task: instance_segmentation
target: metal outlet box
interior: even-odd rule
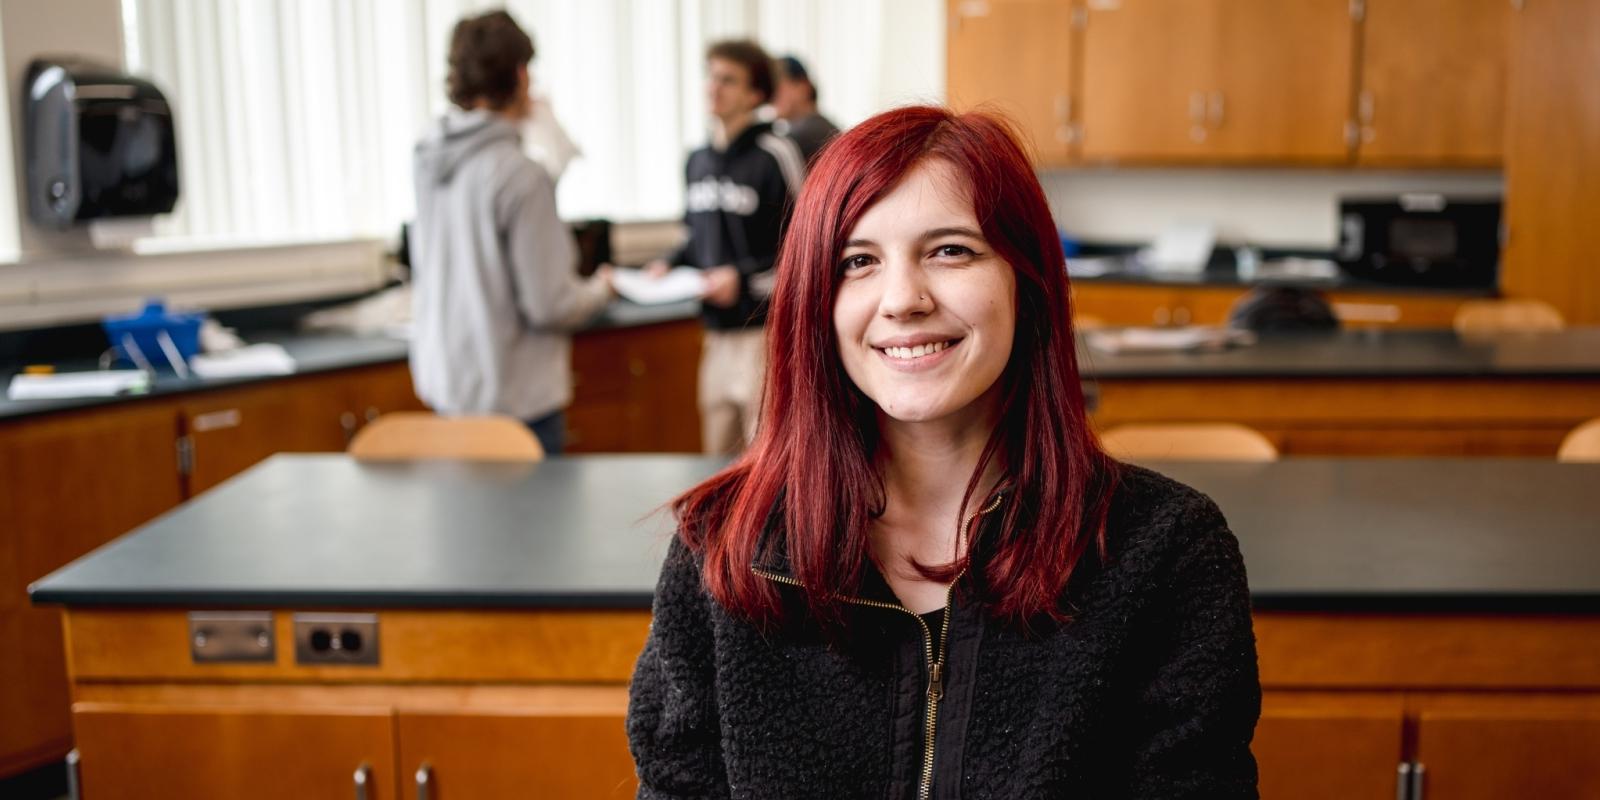
[[[379,665],[379,623],[377,613],[295,613],[292,618],[296,662],[300,664],[329,665]]]
[[[195,663],[246,663],[273,662],[276,656],[273,617],[271,611],[195,611],[188,614],[191,655]]]

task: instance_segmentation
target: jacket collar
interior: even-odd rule
[[[783,523],[783,511],[787,489],[779,493],[760,536],[750,569],[760,575],[796,585],[800,585],[794,573],[787,546],[787,533]],[[973,550],[976,559],[985,561],[990,553],[1000,517],[991,513],[999,508],[1000,502],[974,512],[974,534],[979,545]],[[885,579],[869,557],[863,571],[863,584],[859,590],[863,598],[899,602]],[[1002,502],[1010,499],[1011,486],[1003,483],[994,495]]]

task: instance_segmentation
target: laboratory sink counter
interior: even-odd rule
[[[278,796],[235,779],[265,757],[301,795],[348,793],[353,772],[364,769],[379,798],[408,795],[419,782],[471,796],[628,797],[635,791],[622,721],[631,666],[648,633],[650,595],[672,528],[661,504],[721,466],[721,460],[690,456],[572,456],[519,467],[452,463],[362,464],[340,456],[279,456],[34,584],[33,600],[63,607],[82,785],[104,798],[114,786],[169,797]],[[1397,769],[1423,769],[1440,796],[1515,796],[1531,774],[1562,777],[1556,796],[1590,796],[1600,785],[1600,536],[1600,466],[1529,460],[1290,459],[1266,464],[1164,463],[1153,467],[1212,494],[1238,535],[1249,572],[1265,700],[1255,743],[1264,796],[1379,796],[1393,790]],[[353,653],[326,650],[344,627],[363,633]],[[227,658],[206,650],[244,625]],[[169,768],[199,752],[204,769]],[[240,613],[232,629],[203,614]],[[301,645],[320,628],[322,652]],[[248,740],[249,753],[217,743]]]

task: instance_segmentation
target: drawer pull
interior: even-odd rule
[[[433,772],[430,764],[424,762],[418,768],[415,774],[416,796],[417,800],[430,800],[432,794],[433,778]]]
[[[372,769],[370,764],[364,762],[354,771],[353,780],[356,800],[371,800],[370,788],[372,781]]]

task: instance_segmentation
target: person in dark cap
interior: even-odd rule
[[[775,60],[775,71],[779,77],[772,104],[779,118],[773,127],[777,131],[796,142],[808,164],[828,140],[839,133],[839,128],[817,110],[817,90],[802,63],[795,56],[785,56]]]

